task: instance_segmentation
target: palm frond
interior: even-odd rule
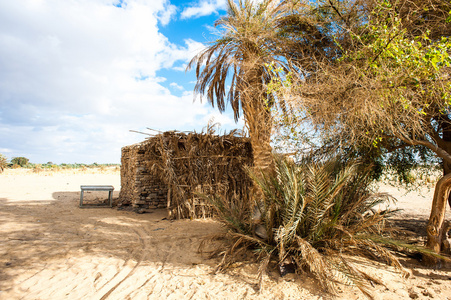
[[[394,211],[383,207],[394,200],[389,195],[381,193],[372,194],[369,188],[369,173],[361,171],[357,164],[352,162],[344,164],[336,157],[329,158],[325,157],[298,164],[286,161],[280,156],[274,156],[276,172],[272,175],[247,167],[249,175],[262,192],[260,197],[254,200],[254,207],[260,212],[259,225],[264,225],[268,237],[264,239],[255,235],[251,210],[246,211],[249,215],[245,216],[218,201],[212,203],[218,207],[219,217],[229,224],[228,230],[229,247],[222,252],[223,258],[221,265],[224,269],[245,250],[252,250],[256,260],[261,263],[258,275],[259,280],[273,258],[281,263],[287,259],[293,260],[299,268],[307,269],[316,277],[325,290],[334,294],[337,284],[347,284],[359,288],[365,295],[370,296],[369,281],[379,283],[377,279],[364,272],[346,258],[343,254],[360,255],[383,261],[406,274],[396,255],[397,251],[418,251],[424,253],[431,253],[427,249],[391,239],[391,234],[398,229],[391,227],[386,227],[387,219]],[[230,219],[230,213],[236,216]]]
[[[299,256],[295,256],[294,258],[298,265],[308,267],[309,271],[319,280],[320,284],[324,287],[326,291],[336,293],[336,288],[334,282],[336,277],[334,274],[329,262],[326,257],[321,254],[307,241],[298,236],[296,236],[295,244],[293,245],[295,250],[301,254]]]

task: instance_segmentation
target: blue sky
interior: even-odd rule
[[[34,163],[44,163],[50,161],[57,163],[120,163],[120,147],[144,140],[145,136],[130,131],[146,131],[146,127],[159,130],[201,130],[211,118],[222,124],[223,129],[243,128],[243,121],[235,124],[230,113],[221,114],[206,103],[194,101],[193,90],[195,79],[194,72],[185,73],[184,69],[189,60],[209,42],[217,38],[212,32],[214,21],[225,13],[226,0],[196,0],[192,1],[148,0],[16,0],[12,1],[0,1],[0,152],[8,158],[24,156]]]

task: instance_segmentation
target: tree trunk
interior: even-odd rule
[[[451,174],[451,165],[445,161],[443,161],[443,176],[445,176],[449,174]],[[448,202],[451,209],[451,193],[448,197]]]
[[[254,120],[253,124],[248,124],[249,129],[249,133],[253,151],[253,156],[254,170],[257,175],[261,173],[265,175],[269,175],[273,173],[275,167],[274,164],[274,160],[272,154],[272,148],[270,144],[271,138],[271,134],[272,122],[270,112],[262,110],[259,112],[260,116]]]
[[[274,159],[272,155],[272,148],[270,144],[271,139],[272,121],[271,112],[266,102],[267,96],[263,83],[263,70],[261,66],[255,66],[244,72],[246,75],[245,85],[239,91],[244,95],[241,102],[246,125],[248,129],[253,153],[253,171],[256,177],[260,180],[264,177],[272,176],[275,172],[275,166]],[[273,236],[272,229],[266,228],[261,224],[261,218],[256,218],[253,220],[254,232],[255,235],[265,240],[272,240]],[[253,194],[252,210],[259,209],[260,204],[264,202],[264,194],[259,185],[254,183]]]
[[[444,147],[446,152],[451,153],[451,147],[449,147],[449,143],[451,142],[451,125],[448,118],[446,117],[445,122],[444,120],[441,126],[443,131],[442,134],[442,140],[446,143],[441,147]],[[444,176],[451,173],[451,164],[443,160],[443,174]],[[448,202],[451,209],[451,193],[448,197]]]
[[[272,148],[270,144],[271,139],[272,121],[271,112],[266,103],[267,95],[264,86],[262,77],[263,75],[263,70],[261,66],[254,66],[244,72],[246,75],[245,85],[241,89],[241,93],[243,94],[242,105],[245,121],[249,131],[249,134],[253,151],[253,156],[254,170],[257,176],[261,173],[267,175],[274,173],[275,167],[274,160],[272,156]]]
[[[432,250],[437,253],[440,253],[442,241],[444,226],[444,220],[446,208],[446,204],[448,199],[450,195],[451,187],[451,172],[440,179],[437,183],[435,188],[434,197],[432,205],[431,212],[427,227],[427,242],[426,247]],[[425,257],[425,263],[429,265],[436,265],[440,262],[438,259],[429,255]]]

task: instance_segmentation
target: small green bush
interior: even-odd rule
[[[14,165],[19,165],[21,167],[27,167],[29,163],[29,159],[24,157],[15,157],[11,159],[11,163]]]

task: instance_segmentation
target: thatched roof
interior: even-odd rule
[[[245,201],[249,196],[252,184],[244,168],[252,164],[252,149],[249,139],[238,135],[235,131],[224,135],[216,135],[212,132],[188,133],[171,131],[147,138],[144,142],[122,148],[124,152],[134,149],[144,156],[141,160],[145,165],[146,170],[160,181],[165,183],[168,189],[168,207],[170,218],[195,218],[211,216],[214,212],[205,197],[216,195],[220,195],[234,201]]]

